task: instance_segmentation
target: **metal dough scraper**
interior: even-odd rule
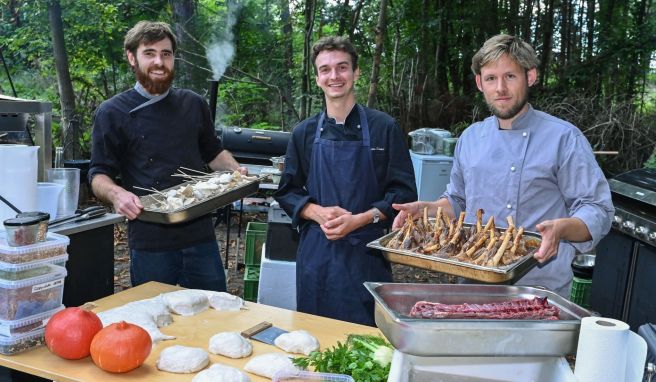
[[[274,342],[277,337],[282,334],[286,333],[288,332],[284,330],[273,326],[272,323],[264,321],[252,327],[241,332],[241,335],[246,338],[248,338],[271,345],[275,345]]]

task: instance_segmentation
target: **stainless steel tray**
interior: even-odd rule
[[[144,206],[144,210],[137,218],[142,221],[165,224],[173,224],[191,220],[209,213],[219,208],[257,192],[262,177],[258,177],[256,180],[241,185],[226,192],[213,195],[205,199],[197,201],[181,208],[170,211],[163,211],[155,207],[159,202],[156,195],[151,194],[139,198]],[[183,185],[193,183],[191,181],[160,191],[165,193],[169,190],[178,188]]]
[[[382,237],[367,244],[368,247],[381,250],[385,258],[391,262],[445,273],[463,277],[474,280],[490,283],[497,283],[512,282],[516,281],[524,275],[538,263],[533,257],[533,251],[529,250],[527,254],[516,262],[509,265],[497,267],[489,267],[472,264],[451,259],[446,259],[424,254],[417,253],[407,250],[388,248],[387,243],[395,236],[397,231],[394,231]],[[541,237],[538,233],[532,232],[524,232],[524,237],[532,238],[538,246],[541,241]],[[472,225],[470,224],[464,224],[465,229]],[[501,228],[501,232],[506,231]]]
[[[408,284],[364,282],[365,286],[375,299],[375,317],[376,325],[395,348],[404,353],[419,356],[560,356],[576,353],[581,318],[592,315],[588,311],[552,292],[541,288],[520,286],[461,284]],[[535,297],[547,297],[550,304],[557,306],[561,311],[558,320],[510,320],[458,319],[425,319],[409,318],[409,312],[417,301],[429,301],[449,304],[497,302],[520,298],[531,299]]]

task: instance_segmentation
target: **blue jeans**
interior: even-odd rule
[[[179,285],[186,288],[220,291],[226,291],[226,279],[217,242],[212,241],[177,250],[161,251],[140,250],[130,249],[130,257],[131,261],[130,268],[132,285],[136,286],[151,281],[155,281],[173,285]]]

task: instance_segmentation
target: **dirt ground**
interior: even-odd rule
[[[267,217],[266,213],[244,213],[243,222],[239,226],[239,215],[234,215],[230,220],[230,235],[229,239],[227,284],[228,292],[242,297],[244,285],[244,263],[246,228],[248,221],[266,222]],[[129,257],[127,246],[127,226],[124,222],[115,226],[115,260],[114,264],[115,270],[114,277],[115,293],[130,288]],[[416,268],[394,264],[393,269],[394,282],[423,283],[454,283],[453,277],[440,273],[427,271]],[[216,233],[223,262],[225,265],[226,226],[225,222],[220,222],[216,227]],[[240,237],[236,234],[240,226]]]

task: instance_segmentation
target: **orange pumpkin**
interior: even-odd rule
[[[78,307],[71,307],[58,312],[51,317],[46,326],[45,331],[45,341],[48,348],[51,352],[65,359],[80,359],[89,356],[90,352],[90,346],[93,338],[102,328],[102,322],[95,313]]]
[[[116,373],[123,373],[134,369],[142,365],[150,353],[152,348],[152,341],[150,335],[142,327],[122,321],[103,328],[100,332],[98,332],[91,343],[91,356],[95,364],[103,370]]]

